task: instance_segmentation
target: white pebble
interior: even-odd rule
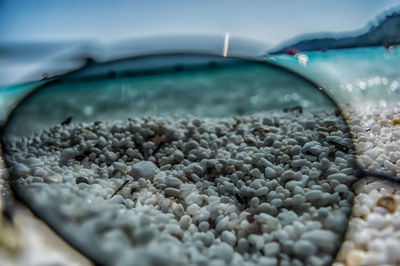
[[[385,223],[384,218],[381,214],[376,213],[372,213],[368,215],[367,219],[368,225],[374,228],[378,228],[377,229],[381,228],[384,224]]]
[[[294,247],[294,253],[300,257],[307,257],[312,255],[316,253],[317,252],[317,248],[316,247],[312,242],[305,240],[299,240],[295,242]]]
[[[221,239],[225,242],[232,246],[234,246],[236,242],[236,238],[235,234],[231,233],[233,232],[227,231],[223,231],[221,235]]]
[[[309,241],[320,248],[327,251],[331,251],[334,249],[336,241],[337,241],[337,236],[333,233],[331,231],[319,229],[315,229],[305,233],[301,236],[301,239],[307,240]]]
[[[30,169],[28,167],[21,163],[17,163],[14,167],[14,171],[17,176],[19,177],[23,177],[29,174],[30,173]]]
[[[137,163],[132,166],[132,173],[134,177],[140,178],[151,179],[154,177],[155,171],[158,168],[152,162],[148,161],[142,161]]]
[[[271,243],[267,243],[264,248],[264,253],[265,255],[273,257],[278,255],[280,251],[280,247],[278,243],[274,242],[269,242]]]
[[[171,187],[174,187],[179,188],[182,183],[182,181],[175,177],[171,176],[167,176],[166,180],[166,184]]]

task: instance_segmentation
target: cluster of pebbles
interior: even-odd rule
[[[345,110],[351,118],[350,123],[351,130],[354,134],[359,162],[363,168],[371,172],[379,172],[394,176],[400,180],[400,104],[396,103],[387,103],[383,101],[379,104],[373,104],[353,105]]]
[[[350,134],[341,116],[336,111],[299,112],[295,111],[262,113],[231,118],[158,117],[136,118],[127,120],[61,125],[24,137],[9,138],[6,144],[6,160],[12,165],[11,172],[16,178],[14,184],[29,204],[41,213],[52,226],[90,256],[106,264],[124,265],[326,265],[332,262],[341,244],[351,211],[354,195],[351,187],[355,180],[353,173],[354,156]]]
[[[379,180],[375,178],[365,178],[354,184],[355,199],[351,219],[346,237],[336,260],[335,266],[347,265],[351,266],[364,265],[400,265],[400,255],[398,251],[400,246],[400,210],[399,206],[400,200],[400,184],[386,180]],[[359,163],[365,169],[372,172],[382,172],[391,175],[400,181],[400,103],[387,103],[383,102],[379,104],[353,104],[344,109],[349,116],[351,126],[355,139]]]

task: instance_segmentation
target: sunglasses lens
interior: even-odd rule
[[[90,66],[80,71],[50,82],[29,96],[13,110],[3,133],[4,153],[11,177],[10,183],[17,197],[70,243],[96,262],[123,265],[152,265],[214,263],[258,265],[279,262],[289,264],[327,264],[332,262],[340,245],[350,214],[353,195],[351,185],[354,180],[352,142],[347,126],[335,104],[314,84],[295,74],[276,66],[255,61],[194,55],[166,55],[145,57]]]

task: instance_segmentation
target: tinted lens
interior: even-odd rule
[[[335,256],[346,228],[353,196],[349,185],[354,181],[352,144],[347,126],[335,104],[317,86],[293,73],[264,62],[199,55],[165,55],[144,57],[93,66],[50,82],[25,99],[12,113],[3,133],[4,149],[14,191],[30,208],[72,244],[98,263],[114,265],[186,265],[199,264],[256,265],[278,262],[292,264],[329,264]]]

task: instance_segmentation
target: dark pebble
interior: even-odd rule
[[[76,184],[84,183],[89,184],[89,182],[87,178],[82,177],[78,177],[76,180]]]

